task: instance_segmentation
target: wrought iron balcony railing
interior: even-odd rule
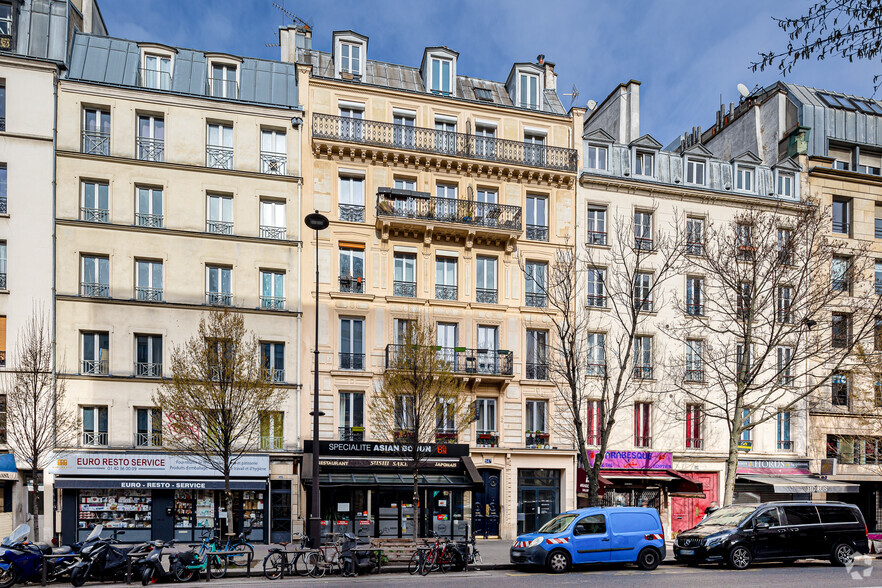
[[[216,78],[212,77],[207,79],[207,85],[206,92],[209,96],[236,99],[238,98],[238,82],[233,79]]]
[[[389,217],[449,223],[469,226],[520,232],[521,228],[521,207],[508,205],[478,202],[470,200],[430,197],[428,193],[390,188],[380,188],[377,195],[376,211],[378,217]]]
[[[702,256],[704,251],[703,242],[699,241],[686,241],[686,254],[696,256]]]
[[[137,432],[135,435],[135,447],[162,447],[162,437],[161,433],[153,432]]]
[[[232,293],[216,292],[206,292],[206,304],[213,306],[232,306]]]
[[[499,444],[499,434],[495,431],[488,431],[476,430],[476,447],[497,447]]]
[[[135,216],[136,225],[138,226],[152,228],[162,228],[163,224],[163,215],[159,214],[136,213]]]
[[[110,296],[109,284],[103,283],[85,282],[81,282],[80,295],[86,297],[105,298],[109,298]]]
[[[361,205],[345,204],[340,203],[338,210],[338,216],[340,221],[351,222],[365,222],[365,206]]]
[[[780,451],[792,451],[793,447],[793,442],[790,440],[778,440],[777,443],[777,449]]]
[[[260,296],[260,304],[262,309],[277,310],[284,310],[285,306],[285,297]]]
[[[286,155],[272,152],[260,152],[261,172],[266,174],[281,175],[286,175]]]
[[[163,299],[163,288],[143,287],[137,286],[135,289],[136,299],[140,301],[153,302],[161,302]]]
[[[340,441],[364,441],[364,426],[356,426],[350,427],[342,426],[338,428],[338,436]]]
[[[587,240],[588,244],[595,245],[607,245],[607,235],[606,231],[593,231],[589,230],[587,233]]]
[[[230,147],[207,145],[206,148],[206,166],[210,168],[223,169],[232,169],[233,157],[234,149]]]
[[[0,272],[0,290],[6,290],[7,288],[7,274],[6,272],[2,272],[1,274]]]
[[[108,360],[82,360],[81,365],[81,374],[102,375],[107,375],[109,372]]]
[[[457,439],[458,434],[456,429],[441,428],[437,428],[435,436],[436,443],[455,443]]]
[[[685,378],[684,378],[686,382],[704,382],[705,378],[704,376],[704,372],[702,368],[687,368],[685,371]]]
[[[606,367],[605,363],[591,362],[586,364],[586,375],[591,376],[599,376],[601,377],[606,375]]]
[[[260,228],[260,237],[265,239],[284,240],[286,239],[286,228],[273,226],[261,225]]]
[[[162,363],[135,362],[135,374],[137,377],[152,378],[160,378],[162,375]]]
[[[686,308],[686,313],[691,316],[704,316],[704,307],[702,304],[692,303],[687,303]]]
[[[635,237],[635,244],[634,249],[644,251],[653,251],[653,240],[650,238]]]
[[[636,310],[639,312],[653,312],[653,302],[651,299],[635,298],[633,302],[635,311]]]
[[[636,379],[652,379],[653,375],[653,366],[638,365],[633,366],[633,377]]]
[[[347,370],[352,370],[363,371],[365,368],[365,354],[361,353],[345,353],[341,352],[339,355],[339,363],[340,369]]]
[[[548,242],[548,227],[544,225],[532,225],[528,224],[526,227],[526,237],[528,240]]]
[[[285,380],[285,373],[284,369],[265,368],[265,379],[270,382],[283,383]]]
[[[4,197],[0,197],[0,214],[6,214],[8,209],[7,208],[7,199],[4,195]]]
[[[398,281],[394,281],[393,286],[393,295],[395,296],[412,298],[416,297],[416,282]]]
[[[214,220],[206,220],[206,232],[210,233],[226,235],[233,235],[234,222]]]
[[[541,431],[533,431],[526,434],[525,442],[527,448],[545,448],[549,443],[549,433]]]
[[[109,209],[95,208],[81,207],[81,219],[88,222],[94,222],[105,223],[109,222]]]
[[[454,348],[438,348],[439,357],[448,363],[452,372],[460,374],[480,374],[504,376],[511,376],[513,372],[513,352],[506,350],[497,350],[458,347]],[[386,346],[385,369],[394,369],[401,360],[399,354],[406,352],[406,346],[402,344],[390,344]]]
[[[606,296],[602,294],[589,294],[587,297],[587,306],[591,307],[604,308],[606,305]]]
[[[4,116],[5,117],[0,117],[0,131],[6,131],[6,117]]]
[[[547,297],[545,293],[537,292],[527,292],[525,296],[525,305],[528,307],[532,307],[543,308],[547,306]]]
[[[480,303],[495,304],[497,303],[497,289],[486,289],[478,288],[476,291],[476,302]]]
[[[260,449],[267,451],[279,451],[284,449],[284,440],[282,437],[268,436],[261,436],[260,441]]]
[[[88,130],[82,131],[82,152],[86,154],[103,155],[109,155],[109,149],[110,133]]]
[[[441,284],[435,286],[435,298],[438,300],[457,300],[458,296],[458,290],[457,286],[453,285],[439,285]]]
[[[148,161],[160,162],[164,161],[164,140],[145,137],[136,137],[136,144],[137,157],[139,160]]]
[[[82,445],[87,446],[103,446],[107,445],[107,432],[82,432]]]
[[[340,292],[351,293],[356,293],[360,294],[364,293],[365,287],[365,278],[362,276],[347,276],[339,276],[339,284]]]
[[[460,157],[575,172],[578,164],[576,151],[572,149],[535,144],[426,128],[400,125],[385,122],[355,119],[319,113],[313,113],[313,137],[318,138],[397,148],[426,153],[445,154]]]
[[[526,362],[526,378],[532,380],[548,380],[548,368],[546,363]]]

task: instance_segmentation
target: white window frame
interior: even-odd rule
[[[497,412],[497,398],[479,397],[476,400],[476,433],[492,433],[496,432]],[[492,419],[488,417],[488,412],[492,412]],[[487,410],[492,406],[492,411]]]
[[[208,66],[208,74],[210,86],[210,95],[213,97],[238,99],[238,94],[239,64],[225,61],[209,61]],[[221,69],[221,78],[214,77],[216,67]],[[230,91],[230,87],[234,88],[235,95]],[[217,86],[220,81],[220,88]]]
[[[339,46],[340,63],[338,73],[345,73],[360,77],[363,71],[364,46],[363,43],[340,39],[338,42]]]
[[[593,144],[588,144],[588,152],[586,156],[586,160],[587,168],[594,170],[607,171],[609,166],[609,149],[607,145]],[[600,165],[600,155],[603,154],[602,161],[602,165]]]
[[[796,174],[791,172],[785,172],[778,170],[775,171],[776,181],[776,195],[784,198],[793,199],[797,199],[796,186]],[[789,183],[789,190],[782,189]]]
[[[427,66],[429,69],[427,82],[427,86],[429,93],[443,96],[455,96],[455,81],[456,71],[455,61],[449,57],[437,54],[429,54],[427,57],[428,62]],[[440,69],[437,76],[440,87],[435,88],[435,78],[436,68]],[[448,74],[444,77],[444,67],[445,63],[448,67]],[[445,83],[443,78],[446,78],[447,90],[444,90]]]
[[[549,433],[548,426],[549,417],[548,412],[548,402],[545,400],[527,399],[525,403],[525,410],[524,414],[525,430],[530,431],[537,431],[545,433]],[[540,406],[542,407],[541,411],[536,409]],[[542,427],[536,427],[540,423]],[[538,417],[541,412],[541,419]]]
[[[605,333],[599,332],[588,333],[586,340],[586,375],[593,376],[602,376],[606,373],[605,366]]]
[[[700,186],[705,186],[707,183],[707,169],[708,163],[706,159],[686,156],[684,162],[684,180],[686,184]],[[701,169],[701,181],[696,181],[697,170]]]
[[[735,166],[736,182],[736,190],[741,192],[750,193],[756,193],[756,183],[757,171],[755,167],[746,165],[736,164]]]
[[[171,88],[174,64],[174,54],[161,53],[153,50],[142,50],[142,74],[141,78],[145,88],[169,91]],[[150,68],[148,62],[151,59],[156,59],[157,68]],[[148,83],[148,76],[154,76],[158,84]],[[164,69],[163,62],[168,62],[168,67]]]
[[[517,75],[517,105],[522,108],[537,110],[542,110],[542,92],[540,75],[524,71],[519,71]],[[535,89],[535,103],[530,103],[530,93]]]
[[[654,178],[655,176],[655,153],[650,151],[635,149],[634,154],[634,163],[633,167],[635,176]],[[648,158],[650,171],[649,173],[645,173],[647,160]],[[638,163],[639,165],[639,172],[638,169]]]

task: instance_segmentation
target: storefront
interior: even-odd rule
[[[749,459],[751,460],[738,460],[734,499],[734,503],[755,503],[786,500],[811,500],[813,494],[848,494],[859,493],[860,485],[827,479],[811,474],[808,459],[782,460]]]
[[[175,539],[182,542],[197,541],[207,532],[226,533],[228,514],[224,506],[224,481],[215,470],[173,454],[133,452],[72,452],[59,457],[47,471],[54,476],[54,488],[60,492],[62,542],[69,543],[82,540],[95,524],[103,524],[105,528],[125,530],[120,539],[126,542],[137,542],[155,539]],[[266,542],[268,525],[271,513],[269,495],[269,457],[265,455],[246,455],[235,463],[230,484],[234,497],[235,529],[251,528],[251,542]]]
[[[398,454],[394,446],[388,443],[320,441],[321,512],[323,533],[352,532],[364,537],[407,537],[413,533],[415,522],[412,462]],[[473,492],[483,489],[483,482],[470,458],[468,444],[420,444],[427,457],[421,461],[419,482],[420,504],[419,536],[426,536],[429,530],[446,537],[466,537],[472,527],[472,508]],[[311,511],[312,459],[312,440],[306,440],[301,474],[306,518]]]
[[[15,525],[13,504],[16,490],[18,490],[16,486],[20,479],[18,473],[14,456],[12,453],[0,454],[0,485],[2,485],[2,492],[0,492],[0,536],[5,536],[9,534]]]

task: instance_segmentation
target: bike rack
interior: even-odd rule
[[[225,556],[228,560],[229,556],[242,555],[247,555],[247,562],[246,575],[249,579],[251,576],[251,570],[253,558],[253,553],[249,550],[229,550],[227,551],[214,551],[206,552],[207,557],[206,564],[206,582],[211,582],[211,562],[212,558],[207,556]]]
[[[41,586],[47,586],[48,582],[47,571],[47,560],[51,559],[72,558],[79,558],[79,555],[72,552],[65,554],[41,554],[42,560],[41,565],[42,569],[41,582]]]
[[[127,553],[126,556],[127,560],[126,565],[126,578],[125,583],[129,586],[131,583],[132,561],[136,558],[140,558],[150,553],[148,552],[139,552],[137,553]],[[174,553],[169,553],[163,552],[159,557],[171,557]]]

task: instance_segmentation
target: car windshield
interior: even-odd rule
[[[13,546],[27,539],[31,528],[26,524],[21,524],[13,530],[11,534],[3,539],[2,544],[8,546]]]
[[[544,525],[538,532],[541,533],[559,533],[565,530],[573,521],[577,515],[573,514],[561,514]]]
[[[731,505],[717,510],[712,513],[698,524],[701,526],[706,525],[733,526],[737,526],[756,510],[756,506],[736,505]]]

